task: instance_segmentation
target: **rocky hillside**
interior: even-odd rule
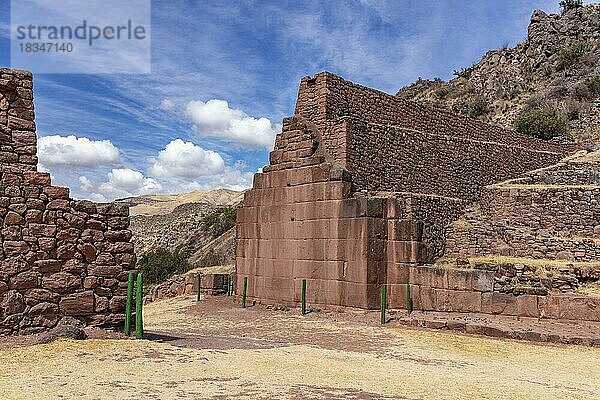
[[[600,135],[600,4],[592,4],[570,10],[561,15],[547,14],[539,10],[533,13],[525,40],[514,48],[506,47],[490,51],[476,64],[455,73],[456,77],[448,82],[440,80],[420,80],[398,92],[397,96],[423,102],[431,103],[490,122],[512,128],[517,117],[533,110],[545,110],[558,116],[568,127],[568,135],[578,139],[597,139]]]
[[[138,259],[147,252],[161,247],[171,251],[178,250],[184,251],[188,257],[188,261],[192,267],[229,264],[234,258],[234,232],[235,228],[231,229],[232,211],[241,203],[244,193],[223,189],[206,192],[197,191],[174,195],[146,195],[118,200],[130,205],[131,218],[130,227],[133,233],[132,239]],[[222,224],[223,213],[229,213],[229,224]]]

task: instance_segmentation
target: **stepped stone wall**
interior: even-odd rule
[[[254,179],[253,188],[245,194],[244,207],[238,211],[236,262],[237,271],[236,294],[242,293],[243,277],[248,279],[248,297],[249,301],[297,305],[300,301],[302,280],[307,279],[307,300],[310,305],[371,309],[380,307],[382,283],[388,285],[388,308],[406,308],[408,283],[411,287],[411,297],[416,310],[485,313],[550,318],[599,320],[599,300],[570,292],[576,285],[573,280],[593,278],[593,273],[580,274],[572,268],[563,269],[542,280],[520,264],[465,264],[441,267],[432,264],[458,249],[457,258],[474,242],[476,247],[491,234],[486,230],[467,238],[453,235],[461,230],[455,224],[464,220],[473,200],[507,217],[507,228],[519,223],[575,230],[578,223],[594,228],[595,211],[586,210],[586,201],[594,201],[587,190],[548,194],[538,200],[490,192],[488,185],[520,177],[528,171],[548,167],[575,150],[577,146],[553,144],[522,136],[514,132],[399,99],[346,81],[327,72],[302,80],[294,118],[286,118],[267,166]],[[543,220],[545,215],[552,215],[552,220]]]
[[[333,159],[353,174],[353,184],[356,190],[397,191],[431,194],[470,200],[477,199],[486,185],[518,177],[524,172],[555,163],[562,159],[569,147],[530,138],[506,129],[454,114],[440,108],[415,103],[346,81],[330,73],[321,73],[312,78],[304,78],[301,82],[295,114],[313,122],[322,133],[324,146]]]
[[[34,116],[32,75],[25,71],[0,69],[0,330],[0,335],[37,333],[53,328],[62,319],[76,319],[86,324],[105,327],[114,327],[123,325],[128,272],[135,270],[136,261],[129,229],[129,210],[127,206],[113,203],[101,204],[69,198],[69,188],[53,186],[49,174],[37,171],[36,140]]]

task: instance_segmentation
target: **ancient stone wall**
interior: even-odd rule
[[[600,259],[600,207],[598,201],[600,197],[600,188],[592,186],[573,186],[567,185],[545,186],[513,186],[509,185],[505,187],[492,187],[487,190],[480,203],[466,214],[448,227],[444,257],[448,259],[470,257],[482,257],[488,255],[500,255],[554,260],[558,259],[582,262],[592,262]]]
[[[86,324],[109,327],[121,326],[123,322],[128,272],[135,269],[136,260],[130,239],[128,207],[120,204],[100,204],[69,198],[69,188],[52,186],[49,173],[37,172],[36,141],[31,73],[0,68],[0,249],[0,334],[24,334],[41,332],[52,328],[63,318],[74,318]]]
[[[524,172],[558,162],[572,147],[553,144],[521,135],[509,130],[486,124],[474,119],[456,115],[442,109],[423,105],[398,98],[379,91],[351,83],[329,73],[321,73],[312,78],[304,78],[301,83],[295,113],[314,123],[322,133],[324,147],[334,160],[353,173],[355,189],[401,191],[438,195],[473,200],[478,198],[483,186],[516,177]]]
[[[409,284],[414,310],[496,314],[542,318],[599,320],[600,300],[577,292],[581,283],[599,278],[596,270],[565,263],[552,268],[524,265],[513,259],[522,253],[529,258],[537,240],[562,240],[563,246],[575,245],[551,235],[597,235],[596,186],[556,188],[545,182],[536,191],[519,183],[523,179],[569,181],[563,172],[551,172],[547,169],[576,147],[546,143],[442,111],[402,101],[324,73],[302,81],[295,117],[285,120],[267,167],[255,176],[253,188],[245,194],[244,207],[238,211],[236,269],[236,294],[242,294],[243,277],[248,279],[248,301],[299,305],[302,279],[307,279],[307,301],[310,306],[380,308],[382,283],[388,286],[388,308],[406,308]],[[584,253],[573,250],[572,260],[598,258],[594,236],[589,236]],[[514,261],[484,262],[465,258],[504,254]],[[577,174],[580,185],[595,180],[593,170]],[[513,234],[523,240],[517,247],[506,246],[506,238]],[[552,247],[556,260],[569,255]],[[441,256],[453,262],[436,265]],[[468,230],[473,224],[482,230]],[[536,170],[523,178],[528,169]],[[515,180],[502,183],[507,176]]]

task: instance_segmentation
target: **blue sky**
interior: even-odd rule
[[[558,0],[388,1],[364,0],[346,1],[212,1],[171,0],[152,2],[152,73],[119,75],[36,74],[34,78],[36,115],[42,168],[50,171],[56,184],[70,186],[74,197],[101,200],[153,192],[169,193],[225,187],[240,189],[250,185],[252,174],[268,162],[268,152],[283,117],[292,115],[300,78],[326,69],[352,81],[391,93],[421,77],[450,79],[453,71],[477,62],[485,52],[507,43],[513,46],[525,38],[529,19],[534,9],[558,12]],[[0,7],[0,66],[10,66],[8,32],[10,13],[7,7]]]

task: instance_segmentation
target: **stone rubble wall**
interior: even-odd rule
[[[353,173],[355,189],[415,192],[474,200],[478,199],[483,186],[517,177],[527,171],[556,163],[576,147],[572,145],[559,145],[524,136],[510,130],[487,124],[471,118],[456,115],[440,108],[415,103],[346,81],[334,75],[325,72],[302,80],[295,113],[314,123],[322,133],[324,147],[334,160]]]
[[[197,295],[198,287],[197,271],[192,270],[185,273],[176,275],[150,288],[144,299],[144,303],[187,295]],[[201,294],[214,295],[225,294],[227,291],[227,274],[202,274],[201,283]]]
[[[33,104],[32,77],[29,72],[5,69],[0,69],[0,220],[0,335],[37,333],[54,328],[62,318],[75,318],[88,325],[107,327],[121,327],[124,320],[128,273],[136,269],[136,259],[130,239],[128,206],[115,203],[98,204],[83,200],[74,200],[69,197],[69,189],[52,185],[50,175],[37,171],[36,140]]]
[[[482,198],[460,218],[447,228],[445,259],[499,255],[526,258],[586,262],[594,262],[600,259],[600,196],[600,152],[590,149],[566,158],[558,164],[526,173],[523,177],[485,188]]]

